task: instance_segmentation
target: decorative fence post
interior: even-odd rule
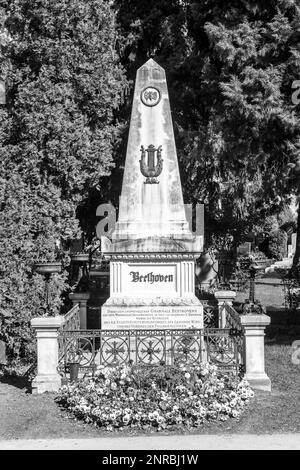
[[[226,290],[222,290],[220,291],[216,291],[214,295],[218,303],[218,328],[225,328],[226,326],[226,312],[225,305],[226,303],[231,306],[236,296],[236,292],[234,291]]]
[[[264,349],[264,332],[265,328],[270,322],[270,318],[264,314],[249,314],[240,316],[241,323],[244,329],[245,361],[246,369],[246,373],[244,377],[254,389],[267,391],[271,391],[271,381],[265,372]]]
[[[87,303],[90,297],[90,293],[88,292],[75,292],[77,293],[73,293],[69,294],[70,301],[71,299],[74,307],[77,304],[79,304],[80,313],[79,311],[80,319],[80,329],[82,330],[86,330],[87,328]]]
[[[58,336],[59,330],[63,322],[63,317],[59,316],[55,317],[39,317],[31,320],[31,326],[36,331],[37,345],[37,375],[32,382],[32,393],[55,392],[61,387],[61,377],[58,372]]]

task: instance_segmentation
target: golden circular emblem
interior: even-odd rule
[[[156,105],[160,102],[161,98],[161,94],[159,90],[157,88],[153,87],[147,87],[141,91],[141,99],[144,105],[152,107]]]

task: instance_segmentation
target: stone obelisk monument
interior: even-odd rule
[[[194,265],[203,248],[203,238],[191,234],[185,213],[173,129],[165,70],[150,58],[137,72],[120,205],[118,222],[110,240],[102,236],[101,242],[103,255],[110,260],[110,297],[102,308],[101,329],[164,329],[203,328],[203,307],[194,294]]]

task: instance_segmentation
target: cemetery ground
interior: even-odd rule
[[[268,278],[257,281],[257,297],[261,299],[266,306],[272,319],[272,323],[267,331],[265,353],[266,357],[266,371],[272,382],[272,393],[255,392],[255,396],[251,401],[240,418],[236,419],[231,418],[224,422],[210,422],[193,431],[185,431],[179,427],[160,433],[165,435],[170,434],[190,433],[197,434],[238,434],[293,433],[300,432],[299,406],[300,398],[300,365],[293,364],[291,359],[292,353],[291,345],[294,340],[300,340],[300,323],[294,324],[296,315],[284,310],[284,301],[282,287],[276,279]],[[101,437],[141,435],[141,431],[130,430],[109,432],[74,419],[68,412],[62,409],[55,403],[53,394],[32,395],[29,391],[29,383],[23,377],[1,376],[0,381],[0,439],[92,438]],[[240,293],[237,300],[241,300],[246,294]],[[151,431],[145,431],[144,435],[149,435]]]

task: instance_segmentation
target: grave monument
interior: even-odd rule
[[[118,221],[110,239],[101,236],[101,247],[104,257],[110,260],[110,297],[101,308],[101,329],[172,329],[203,328],[203,307],[195,295],[195,260],[203,250],[203,237],[191,232],[186,218],[176,151],[165,71],[151,58],[137,71],[121,196],[120,200]]]

